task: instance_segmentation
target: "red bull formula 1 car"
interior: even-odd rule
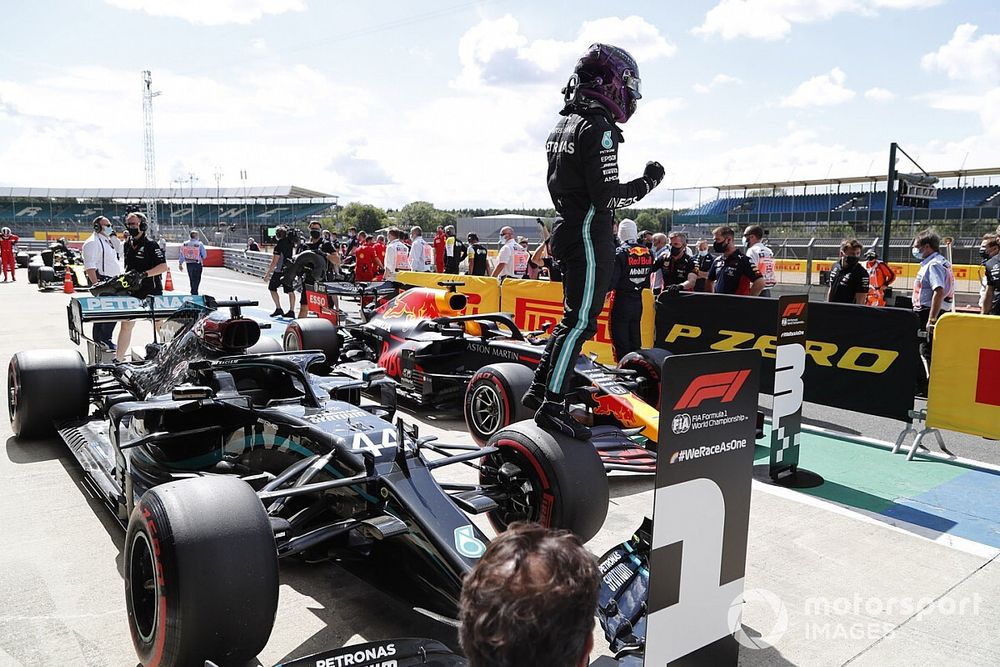
[[[608,483],[598,455],[579,451],[580,444],[523,423],[500,431],[484,446],[439,443],[392,419],[395,383],[371,361],[337,364],[322,377],[310,371],[325,358],[318,352],[253,352],[260,338],[260,324],[240,311],[254,302],[214,302],[207,297],[172,295],[140,301],[130,296],[74,297],[68,306],[71,339],[82,340],[86,323],[146,318],[165,319],[163,339],[149,347],[146,357],[118,364],[86,363],[75,349],[19,351],[9,363],[7,396],[11,426],[19,440],[58,433],[80,464],[92,490],[127,529],[123,558],[127,610],[134,645],[142,665],[244,665],[266,645],[278,607],[278,560],[299,557],[312,561],[329,558],[435,619],[455,622],[462,579],[483,553],[489,540],[468,518],[484,513],[499,530],[518,519],[572,529],[587,541],[599,530],[607,513]],[[458,484],[436,480],[432,471],[454,464],[476,465],[479,482]],[[380,404],[362,405],[361,391],[378,394]]]
[[[441,283],[446,289],[416,287],[400,292],[393,283],[360,284],[326,283],[307,293],[308,308],[320,317],[295,320],[284,333],[285,350],[321,349],[330,358],[374,361],[398,382],[399,394],[420,406],[435,407],[462,405],[470,435],[479,443],[486,443],[495,432],[534,415],[520,404],[544,349],[543,332],[522,332],[507,313],[460,314],[467,307],[467,296],[454,290],[461,282]],[[576,383],[568,398],[580,420],[594,427],[594,441],[607,470],[647,473],[655,471],[655,448],[658,437],[660,366],[669,352],[652,348],[627,355],[616,368],[605,366],[582,354],[575,365]],[[353,297],[372,303],[357,321],[349,321],[333,305],[335,297]]]

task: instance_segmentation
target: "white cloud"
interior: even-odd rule
[[[723,140],[728,134],[726,131],[718,129],[703,129],[694,132],[691,136],[691,139],[696,142],[717,142]]]
[[[950,79],[988,82],[995,81],[1000,68],[1000,34],[984,34],[976,38],[977,26],[968,23],[957,26],[950,41],[935,52],[924,55],[921,60],[922,67],[929,71],[945,71]]]
[[[846,75],[839,67],[835,67],[829,73],[813,77],[800,84],[792,93],[781,100],[780,106],[786,107],[801,108],[817,106],[830,106],[846,102],[852,99],[856,93],[844,86]]]
[[[641,76],[643,64],[656,58],[673,56],[677,48],[659,33],[659,29],[638,16],[630,16],[626,18],[609,17],[583,23],[574,40],[541,39],[530,41],[521,33],[518,21],[509,14],[498,19],[482,21],[464,34],[459,43],[459,57],[463,70],[454,83],[455,87],[470,90],[486,86],[519,85],[546,82],[558,82],[568,76],[574,63],[590,44],[597,42],[613,44],[627,50],[638,62]]]
[[[696,92],[704,94],[719,86],[731,83],[739,83],[743,82],[739,78],[720,73],[715,75],[707,84],[703,83],[694,84],[693,88]]]
[[[874,15],[881,9],[903,10],[929,7],[939,4],[945,0],[721,0],[718,4],[707,12],[702,25],[693,29],[693,33],[705,36],[717,35],[726,40],[742,37],[766,40],[776,40],[785,37],[791,30],[794,24],[804,24],[829,20],[841,13],[849,13],[865,15]]]
[[[153,16],[179,18],[196,25],[249,24],[266,16],[306,10],[305,0],[105,0],[108,4],[122,9],[143,11]]]
[[[874,87],[865,91],[864,96],[867,99],[875,102],[882,103],[892,101],[897,96],[889,90],[879,87]]]

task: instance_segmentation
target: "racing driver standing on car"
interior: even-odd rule
[[[130,281],[141,281],[136,289],[132,291],[132,296],[141,299],[151,296],[162,296],[163,289],[161,277],[168,269],[164,252],[157,243],[147,236],[148,224],[145,214],[133,212],[126,217],[125,223],[129,238],[124,245],[124,260],[126,275]],[[126,320],[120,323],[116,355],[116,360],[123,361],[130,345],[134,321]]]
[[[548,188],[558,214],[550,242],[551,253],[562,269],[565,307],[562,321],[554,328],[522,404],[537,409],[535,420],[540,427],[587,440],[591,430],[570,416],[565,399],[582,345],[595,333],[612,274],[616,245],[612,234],[613,210],[633,205],[661,182],[665,169],[657,162],[647,163],[643,176],[627,183],[618,182],[617,148],[624,138],[616,123],[624,123],[633,115],[641,95],[638,69],[633,57],[618,47],[594,43],[580,60],[563,91],[565,103],[562,116],[547,140]]]

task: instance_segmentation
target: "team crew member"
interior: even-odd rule
[[[389,228],[388,233],[389,244],[386,249],[384,264],[385,273],[384,278],[387,281],[395,281],[398,271],[405,271],[410,269],[410,249],[401,241],[402,231],[396,228]]]
[[[364,231],[358,232],[358,244],[353,253],[356,260],[355,267],[355,282],[369,282],[374,280],[376,275],[382,272],[383,267],[376,251],[375,245],[371,243]]]
[[[432,239],[434,259],[433,263],[434,271],[438,273],[444,273],[445,269],[445,255],[447,240],[443,227],[438,226],[433,241]]]
[[[248,237],[247,243],[246,250],[254,252],[260,252],[260,247],[252,237]]]
[[[467,250],[465,243],[457,239],[455,227],[449,224],[445,229],[446,238],[445,253],[445,272],[451,274],[457,275],[459,272],[459,266],[466,256]]]
[[[667,245],[669,240],[665,234],[659,232],[653,234],[651,238],[652,245],[651,250],[655,261],[659,259],[665,253],[669,252]],[[664,285],[662,271],[656,270],[650,275],[650,286],[654,296],[659,294],[662,290]]]
[[[309,224],[309,240],[302,244],[301,251],[310,251],[318,253],[324,256],[326,260],[326,274],[332,272],[339,274],[341,259],[336,247],[331,240],[324,240],[320,223],[313,222]],[[316,289],[311,277],[308,277],[302,288],[300,297],[298,318],[305,318],[308,314],[307,291]],[[335,297],[332,301],[332,305],[335,309],[338,304]],[[360,240],[355,236],[355,250]]]
[[[1000,315],[1000,238],[995,234],[988,234],[983,237],[980,248],[980,255],[984,264],[984,281],[985,287],[981,304],[981,313],[985,315]]]
[[[643,176],[627,183],[618,182],[617,145],[624,139],[616,122],[624,123],[633,115],[641,95],[637,64],[627,52],[613,46],[594,43],[578,62],[565,90],[565,108],[546,144],[549,192],[558,214],[550,241],[550,251],[562,269],[565,311],[562,320],[553,330],[523,403],[526,407],[539,407],[534,419],[541,427],[560,431],[580,439],[588,439],[591,431],[570,416],[565,400],[580,347],[597,331],[597,320],[610,284],[616,246],[611,232],[614,209],[632,206],[662,181],[665,169],[657,162],[647,163]]]
[[[134,212],[127,215],[125,223],[130,238],[124,243],[124,267],[126,271],[136,273],[141,280],[139,288],[131,294],[139,299],[162,295],[163,288],[160,276],[168,271],[168,267],[164,253],[158,243],[145,236],[149,226],[144,213]],[[116,354],[116,360],[123,361],[130,345],[134,321],[121,321],[120,326]]]
[[[878,258],[875,250],[869,250],[866,254],[866,262],[865,267],[869,275],[869,291],[866,303],[870,306],[881,307],[886,306],[886,299],[889,293],[889,287],[894,281],[896,277],[895,273],[885,262]]]
[[[190,291],[191,295],[197,295],[202,275],[203,263],[208,254],[204,245],[199,239],[199,233],[192,229],[189,239],[180,247],[179,271],[184,272],[186,267],[190,285]]]
[[[460,601],[460,644],[470,667],[587,667],[593,642],[594,617],[597,610],[600,575],[595,558],[571,532],[546,529],[537,524],[516,522],[490,542],[482,557],[464,580]]]
[[[480,241],[478,235],[474,233],[469,233],[467,237],[468,243],[468,264],[467,275],[480,276],[484,276],[488,275],[488,250]]]
[[[514,277],[521,278],[525,277],[529,255],[522,245],[518,242],[511,227],[505,226],[500,231],[500,238],[501,246],[498,253],[496,265],[491,275],[499,278]]]
[[[744,238],[747,249],[746,254],[748,258],[764,279],[764,289],[759,296],[771,297],[770,288],[776,285],[774,256],[772,250],[763,244],[764,229],[758,225],[747,226],[744,232]]]
[[[422,229],[418,226],[413,226],[410,231],[411,244],[409,252],[410,262],[410,270],[420,272],[428,272],[432,271],[432,248],[424,239],[422,235]]]
[[[693,256],[697,273],[697,278],[694,289],[695,292],[707,292],[707,279],[708,273],[714,261],[714,257],[708,252],[708,242],[703,239],[698,241],[697,246],[697,251]]]
[[[932,351],[934,327],[940,315],[951,310],[954,299],[954,276],[951,263],[940,252],[940,236],[931,230],[924,230],[917,235],[912,244],[912,254],[920,263],[913,285],[912,296],[913,307],[920,319],[920,328],[927,331],[927,338],[920,343],[920,352],[926,363],[929,374]]]
[[[660,274],[663,284],[663,292],[674,293],[684,290],[690,291],[694,289],[697,279],[697,272],[693,257],[688,253],[686,235],[680,232],[671,232],[669,236],[669,244],[659,256],[655,263],[656,272]]]
[[[268,282],[268,288],[275,306],[275,310],[270,316],[275,317],[285,316],[294,319],[294,311],[295,297],[293,289],[284,289],[288,297],[288,312],[282,310],[278,293],[278,287],[282,285],[284,272],[291,264],[294,248],[294,244],[285,226],[280,226],[275,229],[276,241],[273,251],[270,265],[263,278]]]
[[[869,275],[867,269],[860,264],[861,244],[855,239],[846,239],[840,245],[840,260],[832,266],[829,276],[829,286],[827,296],[827,302],[855,304],[862,305],[866,303],[869,293]]]
[[[348,234],[348,240],[344,247],[344,255],[349,256],[357,245],[358,244],[357,233],[357,228],[352,226],[348,228],[347,232]]]
[[[726,225],[714,229],[713,250],[718,253],[709,271],[706,282],[706,291],[727,294],[758,296],[764,288],[765,282],[758,269],[743,253],[738,250],[734,242],[734,230]]]
[[[387,245],[386,244],[386,237],[382,234],[377,235],[375,243],[373,245],[376,256],[378,260],[378,265],[384,269],[384,265]]]
[[[85,271],[92,285],[102,280],[120,275],[124,270],[119,260],[116,248],[110,238],[113,234],[112,222],[102,215],[93,220],[94,234],[82,245],[82,252]],[[117,348],[112,342],[112,336],[115,326],[115,322],[98,322],[93,325],[93,338],[95,342],[104,344],[106,348],[113,351]]]
[[[16,261],[14,249],[19,240],[19,236],[13,234],[9,227],[3,227],[0,231],[0,265],[2,265],[3,277],[3,281],[7,283],[9,271],[11,281],[16,281]]]
[[[618,236],[621,244],[616,251],[612,282],[614,293],[609,319],[613,349],[616,360],[621,360],[626,354],[641,348],[642,290],[649,288],[650,275],[653,271],[654,262],[652,251],[638,242],[636,223],[629,219],[624,219],[619,226]]]

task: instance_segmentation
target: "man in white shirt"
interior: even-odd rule
[[[389,281],[395,280],[398,272],[409,270],[409,250],[405,244],[401,241],[402,232],[396,228],[389,228],[388,233],[389,244],[386,247],[384,262],[384,280]]]
[[[770,288],[776,285],[774,254],[772,250],[762,243],[764,232],[762,227],[758,225],[750,225],[744,231],[745,244],[747,249],[745,253],[747,257],[764,279],[765,288],[758,296],[771,297]]]
[[[527,269],[529,254],[517,241],[513,229],[506,225],[500,232],[502,245],[499,251],[496,265],[491,275],[498,278],[515,277],[523,277]]]
[[[113,232],[111,221],[103,216],[99,216],[93,220],[94,234],[82,245],[82,251],[85,269],[91,284],[95,284],[102,279],[117,276],[124,272],[115,246],[111,239]],[[115,346],[112,342],[112,336],[115,326],[114,322],[93,324],[93,338],[95,342],[102,343],[108,350],[114,350]]]
[[[419,226],[413,226],[410,231],[411,245],[409,252],[410,262],[410,271],[425,272],[431,271],[432,257],[432,250],[430,245],[423,239],[422,230]]]

